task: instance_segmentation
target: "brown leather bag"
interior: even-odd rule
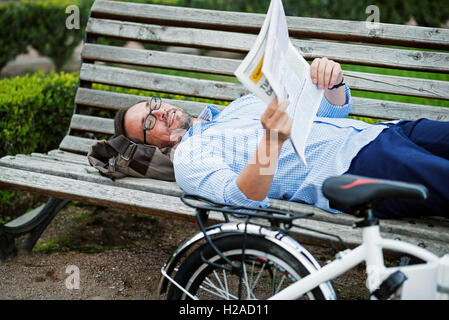
[[[98,169],[101,175],[106,176],[114,180],[129,176],[144,178],[150,178],[168,181],[175,181],[173,165],[172,161],[175,148],[166,148],[160,149],[154,146],[135,143],[123,135],[114,136],[107,140],[101,140],[95,143],[91,146],[87,156],[90,164],[97,169]]]

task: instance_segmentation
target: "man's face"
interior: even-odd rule
[[[192,124],[192,117],[182,109],[164,102],[163,101],[161,107],[157,110],[152,110],[152,114],[156,119],[156,121],[153,129],[145,131],[146,137],[146,143],[162,148],[167,147],[171,147],[178,143],[182,137]],[[149,112],[149,108],[146,102],[140,102],[130,108],[125,114],[124,123],[125,131],[128,137],[128,138],[144,142],[143,135],[144,121]]]

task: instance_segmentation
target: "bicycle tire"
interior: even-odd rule
[[[306,267],[285,249],[262,237],[251,235],[246,235],[245,261],[244,278],[242,287],[243,295],[239,298],[252,299],[267,299],[280,289],[310,274]],[[209,244],[205,243],[190,254],[180,266],[175,276],[174,280],[194,296],[208,300],[219,298],[225,299],[238,298],[237,275],[227,274],[223,269],[202,261],[201,252],[204,258],[217,264],[222,264],[223,260]],[[242,259],[242,245],[245,235],[228,235],[216,240],[214,238],[214,244],[227,258],[240,263]],[[167,300],[179,300],[190,299],[188,295],[172,283],[167,295]],[[318,286],[302,298],[324,300],[325,296]],[[271,280],[271,285],[264,282],[266,275],[260,275],[266,270],[271,277],[279,271],[283,278],[277,284],[275,278]],[[251,273],[251,283],[247,270],[250,265],[254,272],[255,265],[259,267],[256,279]],[[260,283],[262,287],[254,288]],[[216,292],[211,294],[213,288]],[[212,280],[207,276],[211,275]],[[235,288],[231,289],[232,284]]]

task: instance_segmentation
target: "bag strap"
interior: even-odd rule
[[[123,135],[110,138],[107,142],[114,150],[120,154],[124,161],[128,161],[129,167],[142,175],[146,175],[149,165],[149,163],[142,162],[134,158],[135,153],[138,147],[138,145]],[[151,162],[154,152],[155,147],[149,147],[148,145],[147,149],[151,150],[150,156],[148,160]],[[144,144],[140,146],[145,148]]]
[[[109,139],[107,142],[116,152],[120,153],[123,159],[128,161],[128,160],[132,158],[137,147],[137,144],[122,135],[118,136],[116,136]]]

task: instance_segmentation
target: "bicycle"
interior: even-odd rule
[[[420,247],[398,240],[383,239],[379,231],[379,220],[373,216],[373,207],[376,202],[391,198],[417,200],[427,198],[427,190],[424,186],[387,180],[372,179],[351,175],[328,178],[323,185],[323,194],[329,199],[330,203],[363,219],[355,225],[363,230],[362,243],[354,249],[348,249],[339,236],[327,234],[336,238],[345,249],[339,251],[332,245],[337,252],[335,259],[322,267],[308,250],[287,234],[292,226],[303,228],[294,221],[309,217],[309,213],[299,213],[270,209],[241,207],[217,203],[198,196],[183,194],[180,200],[196,210],[196,221],[201,231],[183,242],[161,269],[162,276],[158,292],[165,292],[170,282],[167,299],[299,299],[321,299],[332,300],[337,298],[330,281],[361,263],[366,262],[367,285],[372,299],[449,299],[449,254],[440,257]],[[393,267],[385,267],[382,249],[387,249],[421,259],[423,263]],[[222,212],[225,222],[206,228],[205,224],[210,211]],[[230,222],[229,215],[242,221]]]

